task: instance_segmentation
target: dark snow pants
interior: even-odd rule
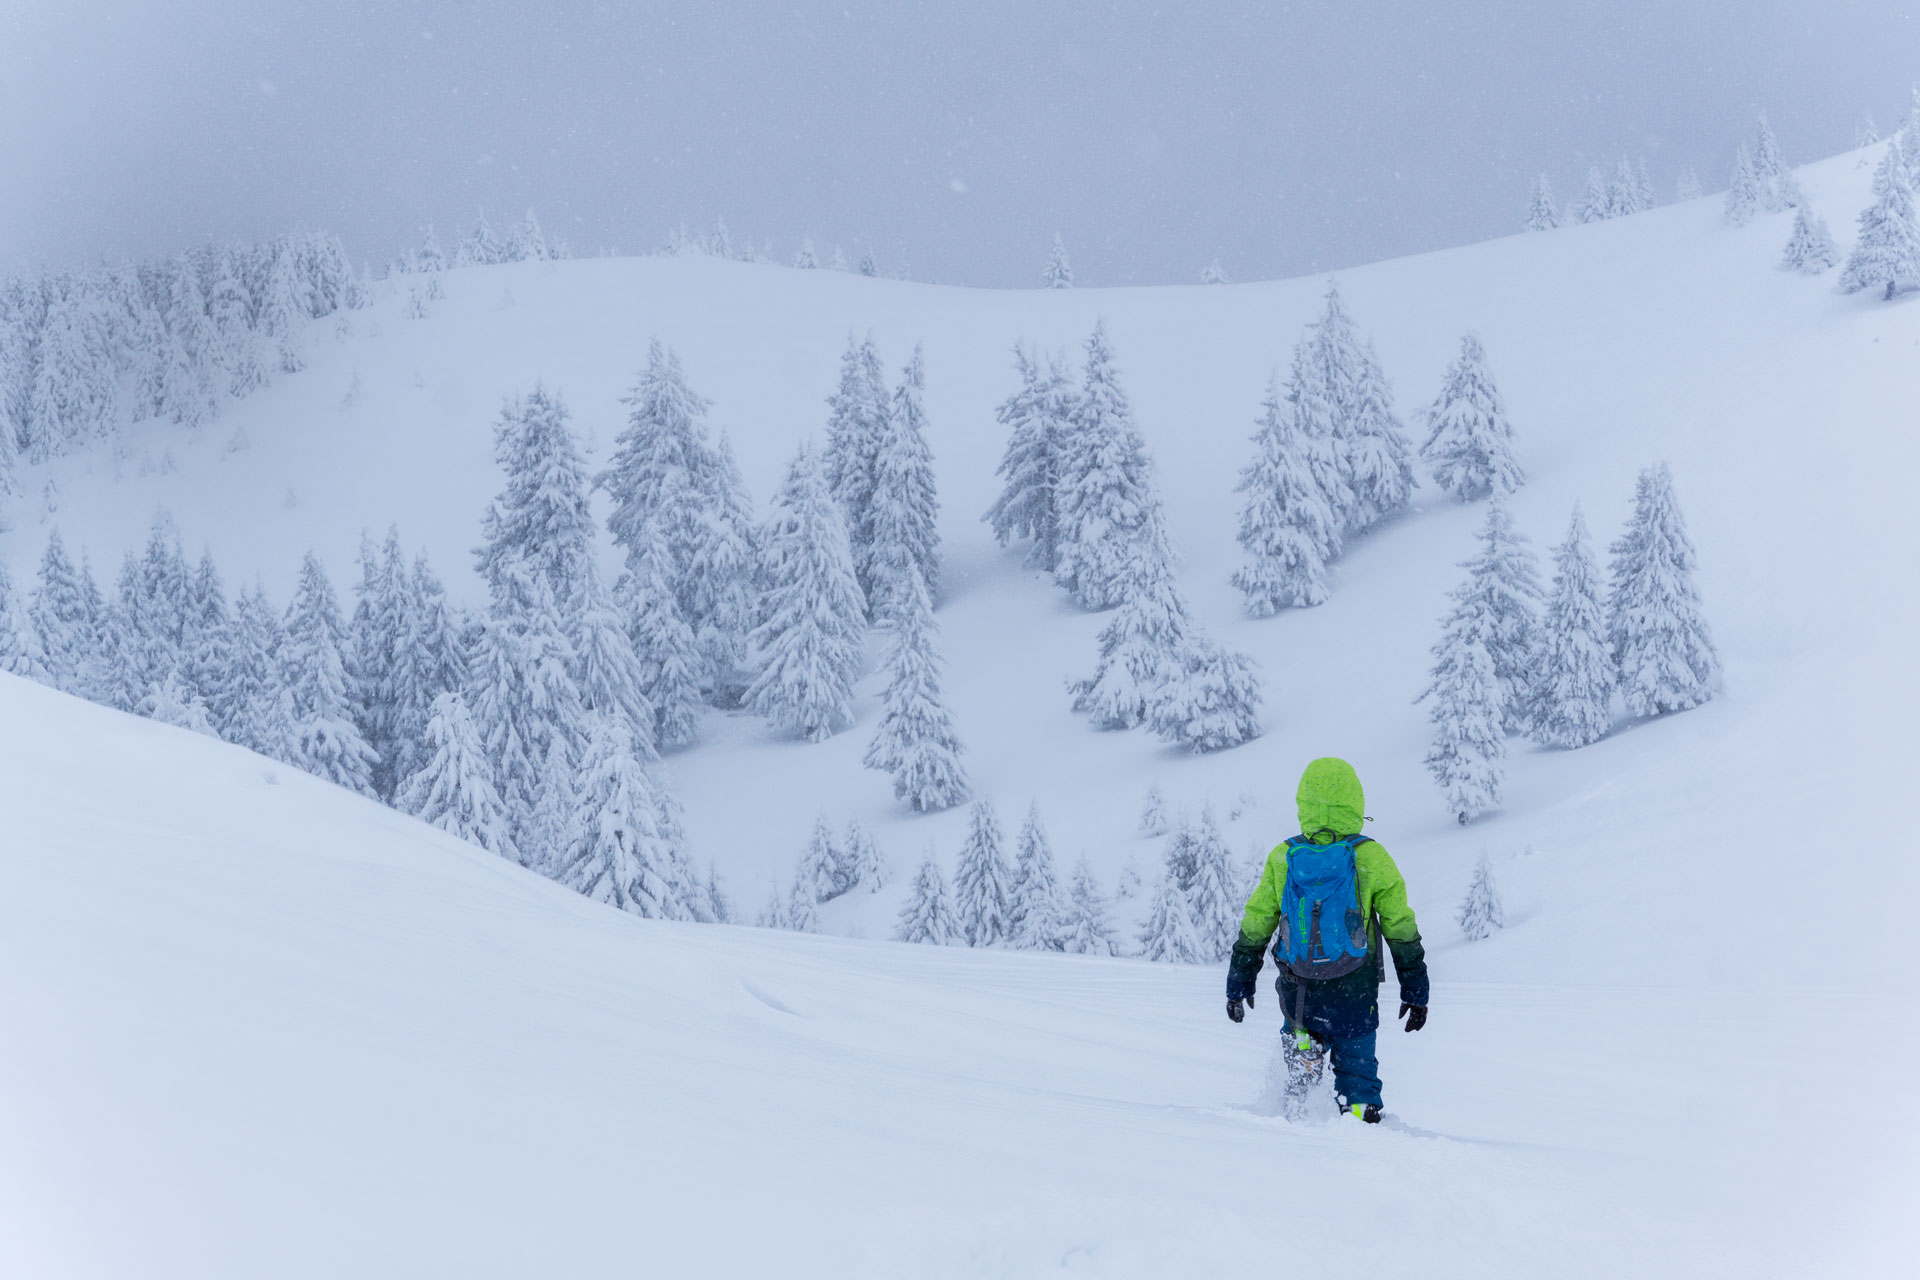
[[[1368,1031],[1361,1035],[1348,1037],[1330,1037],[1309,1032],[1330,1058],[1334,1077],[1334,1088],[1343,1106],[1358,1104],[1382,1105],[1382,1084],[1378,1074],[1375,1031]],[[1314,1064],[1301,1060],[1293,1046],[1296,1028],[1289,1017],[1283,1034],[1290,1078],[1314,1070]]]

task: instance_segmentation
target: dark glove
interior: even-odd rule
[[[1402,1002],[1399,1009],[1399,1017],[1405,1020],[1405,1032],[1413,1032],[1422,1029],[1426,1023],[1427,1017],[1427,1007],[1423,1005],[1412,1005]]]
[[[1237,1024],[1243,1022],[1245,1007],[1252,1007],[1255,1002],[1253,995],[1249,994],[1244,1000],[1237,998],[1230,998],[1227,1002],[1227,1012],[1230,1020]]]

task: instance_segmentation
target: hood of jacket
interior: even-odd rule
[[[1302,833],[1310,836],[1328,828],[1339,836],[1360,833],[1364,822],[1364,791],[1353,767],[1343,759],[1326,757],[1313,760],[1305,768],[1295,795]]]

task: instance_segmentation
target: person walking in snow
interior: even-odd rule
[[[1364,822],[1364,793],[1353,767],[1332,757],[1313,760],[1304,771],[1296,795],[1301,832],[1274,849],[1249,900],[1230,960],[1226,989],[1228,1017],[1239,1024],[1255,1001],[1256,983],[1270,939],[1279,972],[1277,986],[1284,1023],[1283,1054],[1287,1068],[1286,1108],[1295,1117],[1329,1056],[1341,1111],[1371,1124],[1380,1121],[1382,1098],[1375,1045],[1378,1022],[1377,993],[1385,978],[1383,949],[1392,952],[1406,1032],[1424,1027],[1430,990],[1424,952],[1402,875],[1385,848],[1359,832]]]

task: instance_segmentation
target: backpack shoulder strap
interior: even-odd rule
[[[1361,845],[1374,842],[1371,837],[1360,834],[1356,834],[1345,838],[1347,842],[1356,852]]]

